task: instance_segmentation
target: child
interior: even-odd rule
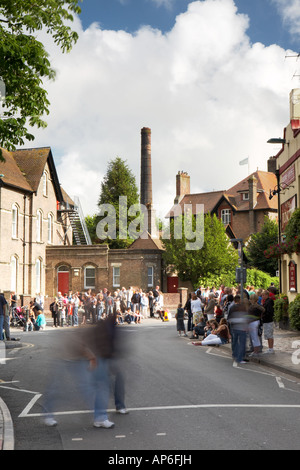
[[[187,336],[185,329],[184,322],[184,310],[182,307],[182,303],[178,304],[178,308],[175,317],[177,321],[177,326],[178,336],[181,336],[181,333],[182,331],[185,337]]]

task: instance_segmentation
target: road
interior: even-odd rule
[[[8,350],[7,359],[0,367],[0,395],[10,410],[14,426],[15,450],[106,450],[114,459],[117,452],[124,450],[134,455],[134,451],[166,451],[183,455],[188,451],[217,449],[235,450],[284,449],[299,450],[300,398],[299,380],[253,363],[242,364],[239,368],[233,368],[229,348],[194,347],[187,338],[178,338],[174,321],[163,323],[158,320],[148,320],[144,325],[125,325],[121,327],[131,346],[129,355],[123,367],[126,378],[126,403],[129,415],[116,415],[112,400],[109,407],[109,417],[116,425],[111,429],[97,429],[93,427],[93,414],[80,400],[74,384],[66,374],[61,385],[63,399],[56,411],[57,426],[49,428],[44,425],[45,409],[43,399],[48,382],[57,366],[53,353],[59,351],[55,346],[65,342],[73,329],[49,330],[41,332],[19,332],[21,347]]]

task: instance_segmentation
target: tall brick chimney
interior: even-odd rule
[[[152,204],[152,176],[151,153],[151,129],[144,127],[141,131],[141,167],[140,190],[140,200],[141,204],[145,205]]]
[[[189,194],[190,194],[190,177],[187,173],[179,170],[176,176],[176,196],[174,200],[174,204],[178,204],[184,195]]]
[[[141,129],[141,165],[140,188],[140,203],[148,208],[148,232],[152,235],[156,236],[155,213],[153,206],[152,193],[152,174],[151,151],[151,129],[146,127]]]

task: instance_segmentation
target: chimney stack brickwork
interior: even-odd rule
[[[186,173],[188,172],[178,171],[177,175],[176,176],[176,196],[174,202],[175,204],[179,203],[183,196],[187,194],[190,194],[190,176]]]
[[[140,191],[140,203],[146,206],[152,205],[152,176],[151,153],[151,129],[144,127],[141,131],[141,168]]]
[[[141,166],[140,189],[140,203],[147,207],[148,215],[148,233],[157,239],[156,226],[156,216],[155,211],[153,207],[152,190],[152,178],[151,145],[151,129],[147,127],[141,128]]]

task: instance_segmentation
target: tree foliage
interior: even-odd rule
[[[214,279],[218,279],[222,282],[229,282],[234,279],[235,269],[238,263],[238,254],[229,241],[222,223],[215,215],[208,214],[204,216],[204,237],[202,249],[196,250],[186,250],[187,239],[184,233],[184,228],[182,231],[182,238],[178,239],[174,238],[174,220],[171,221],[170,235],[170,239],[162,239],[165,249],[164,260],[167,265],[173,266],[173,270],[177,272],[179,278],[184,281],[190,281],[194,287]],[[182,216],[182,227],[184,227],[184,216]],[[195,231],[195,221],[192,229]]]
[[[256,233],[252,235],[245,249],[245,253],[247,257],[249,265],[269,274],[274,277],[278,268],[278,261],[273,258],[265,258],[264,252],[270,245],[278,243],[278,225],[276,221],[269,219],[266,215],[261,231]]]
[[[291,217],[288,222],[285,229],[286,240],[289,241],[295,238],[296,237],[300,237],[300,208],[298,208],[292,213]]]
[[[135,177],[125,161],[118,157],[117,157],[109,162],[107,172],[103,179],[101,186],[101,191],[98,203],[99,209],[103,206],[107,204],[114,208],[116,216],[116,237],[113,239],[108,237],[104,240],[100,240],[96,236],[95,241],[108,243],[111,248],[126,248],[134,241],[128,235],[127,230],[130,223],[136,217],[128,215],[129,208],[139,203],[139,197]],[[120,238],[119,233],[119,221],[120,217],[127,220],[125,238]],[[106,210],[103,215],[94,217],[94,222],[96,225],[104,219],[106,215]],[[121,196],[127,198],[126,206],[120,206],[119,199]]]
[[[78,38],[77,33],[71,30],[70,26],[66,25],[65,21],[73,21],[73,14],[81,11],[78,5],[79,0],[0,0],[0,80],[5,83],[6,93],[5,101],[0,109],[0,146],[9,150],[14,150],[16,146],[24,144],[24,139],[34,140],[34,135],[29,132],[28,127],[47,127],[43,116],[49,113],[49,102],[47,98],[47,93],[43,87],[43,79],[55,79],[55,72],[50,63],[47,52],[43,44],[36,39],[36,33],[40,30],[45,29],[47,33],[53,37],[54,41],[63,52],[69,52]],[[0,159],[3,159],[1,152]]]

